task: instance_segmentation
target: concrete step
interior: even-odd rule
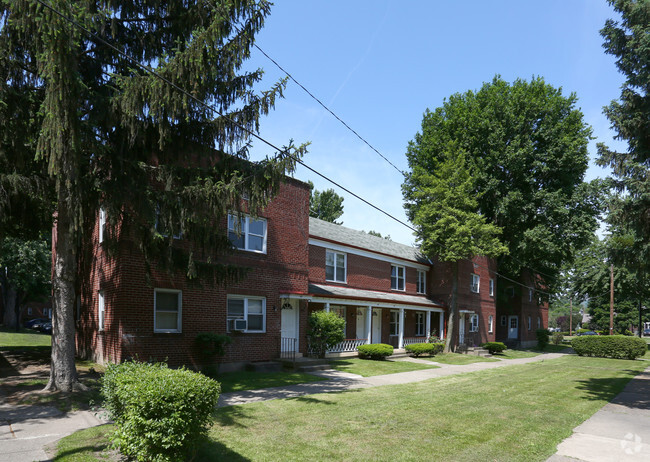
[[[249,366],[253,371],[258,372],[277,372],[281,371],[283,367],[282,363],[275,361],[266,361],[262,362],[252,362]]]
[[[307,372],[305,373],[317,371],[330,370],[332,369],[330,365],[328,364],[316,364],[314,365],[307,365],[297,366],[296,371],[299,372]]]

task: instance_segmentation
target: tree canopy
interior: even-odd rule
[[[214,226],[229,212],[241,210],[253,214],[265,206],[305,149],[291,146],[259,163],[247,162],[252,133],[258,132],[261,115],[270,112],[277,98],[282,96],[284,80],[260,94],[251,90],[263,72],[240,70],[271,7],[265,0],[215,2],[175,0],[165,2],[108,0],[97,2],[73,2],[54,0],[45,3],[23,0],[0,0],[0,108],[2,185],[12,183],[11,195],[0,192],[0,208],[17,212],[12,197],[34,197],[39,207],[56,214],[55,256],[53,282],[53,329],[52,370],[48,389],[72,390],[78,387],[74,358],[73,309],[78,262],[100,206],[107,212],[107,247],[123,232],[135,238],[148,261],[172,265],[191,277],[204,277],[216,283],[243,276],[243,270],[224,264],[220,257],[233,249],[224,230]],[[180,225],[187,245],[173,246],[173,235],[164,236],[156,230],[156,223],[168,230]],[[41,190],[53,190],[51,201],[38,190],[40,182],[31,179],[45,179]],[[16,177],[8,169],[16,162],[22,169]],[[145,70],[140,64],[153,68],[157,75]],[[162,78],[186,91],[179,91]]]
[[[499,272],[515,279],[533,268],[541,277],[540,284],[552,289],[563,263],[571,260],[573,253],[588,243],[596,228],[600,204],[600,184],[582,182],[588,163],[587,145],[592,131],[584,122],[582,113],[577,109],[575,94],[567,96],[538,77],[528,81],[518,79],[510,84],[498,76],[477,90],[454,94],[435,110],[425,112],[421,130],[410,145],[407,155],[412,171],[432,172],[439,168],[438,164],[450,148],[466,153],[467,167],[475,178],[471,190],[477,204],[477,210],[486,221],[502,229],[500,240],[508,248],[509,256],[501,256],[498,262]],[[426,151],[414,148],[427,145]]]
[[[342,224],[342,222],[335,221],[344,213],[343,208],[343,204],[344,198],[339,195],[331,188],[321,191],[315,189],[313,183],[309,182],[311,188],[310,197],[310,203],[309,216],[336,224]]]

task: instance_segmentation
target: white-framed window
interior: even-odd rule
[[[234,247],[243,250],[260,253],[266,253],[267,235],[267,221],[262,218],[256,218],[246,215],[239,216],[239,221],[237,215],[233,214],[228,214],[228,236]]]
[[[327,281],[341,282],[346,283],[346,273],[347,255],[344,253],[337,252],[330,250],[326,250],[326,260],[325,264],[326,276]]]
[[[405,267],[395,265],[391,265],[391,289],[396,290],[405,291]]]
[[[426,313],[422,312],[417,312],[415,313],[416,319],[416,323],[415,324],[416,328],[416,332],[415,335],[418,336],[424,336],[425,334],[425,317]]]
[[[488,333],[493,333],[494,320],[492,315],[489,315],[488,320]]]
[[[528,316],[527,319],[527,327],[530,332],[532,325],[532,323],[531,316]]]
[[[399,310],[391,310],[390,313],[390,328],[389,333],[392,337],[393,336],[399,335],[399,324],[400,314]]]
[[[501,326],[506,326],[507,324],[507,319],[506,315],[502,315],[501,318]]]
[[[541,329],[541,318],[539,317],[537,317],[537,329]]]
[[[479,315],[477,314],[472,314],[470,317],[470,321],[469,332],[478,332],[479,328]]]
[[[480,276],[476,274],[471,274],[471,291],[475,293],[479,293],[480,285]]]
[[[99,210],[99,243],[103,242],[105,238],[106,231],[107,215],[105,210],[102,206]]]
[[[43,308],[42,310],[43,316],[47,317],[51,317],[51,308]]]
[[[31,316],[32,314],[32,309],[33,308],[29,307],[27,309],[27,315]]]
[[[235,320],[240,319],[246,320],[246,327],[242,332],[251,333],[264,333],[266,322],[266,300],[264,297],[232,295],[228,295],[227,304],[227,332],[235,331]]]
[[[426,294],[426,273],[427,272],[418,270],[417,273],[417,293],[424,294]]]
[[[533,289],[531,288],[529,288],[529,302],[532,302],[533,298]]]
[[[98,330],[103,331],[105,327],[105,302],[104,293],[101,289],[98,293]]]
[[[489,282],[489,296],[493,297],[494,295],[494,279],[490,279]]]
[[[178,333],[182,331],[181,321],[182,317],[182,293],[180,290],[166,289],[154,289],[154,332],[171,333]]]

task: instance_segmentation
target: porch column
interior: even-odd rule
[[[431,311],[427,311],[426,314],[426,333],[427,339],[429,339],[431,335],[431,316],[432,312]]]
[[[325,304],[325,310],[326,312],[330,312],[330,303],[328,302],[326,303]]]
[[[445,336],[444,329],[444,312],[441,312],[439,318],[440,319],[439,326],[440,337],[442,340]]]
[[[399,313],[399,332],[398,349],[402,349],[404,346],[404,308],[400,308]]]
[[[372,327],[371,329],[372,323],[372,306],[368,306],[367,308],[366,319],[366,331],[367,343],[370,344],[372,340],[371,337]]]

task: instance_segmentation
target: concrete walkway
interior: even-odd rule
[[[623,391],[590,418],[574,429],[574,434],[559,444],[555,455],[549,458],[547,462],[566,462],[573,461],[600,462],[608,462],[612,461],[623,462],[650,461],[650,366],[644,372],[631,380]]]
[[[44,449],[48,445],[78,430],[100,425],[104,422],[89,411],[81,411],[64,413],[50,406],[11,405],[2,403],[0,407],[0,462],[22,462],[45,461],[50,460]]]
[[[440,377],[519,364],[538,362],[563,356],[561,353],[546,353],[530,358],[503,360],[496,362],[480,362],[464,365],[449,365],[426,361],[427,363],[436,365],[441,367],[435,368],[369,377],[363,377],[358,375],[335,371],[322,371],[312,373],[330,379],[326,381],[288,386],[229,393],[225,393],[220,396],[218,404],[219,407],[244,404],[275,399],[291,398],[320,393],[327,393],[389,385],[412,383]],[[425,362],[415,360],[410,361]]]

